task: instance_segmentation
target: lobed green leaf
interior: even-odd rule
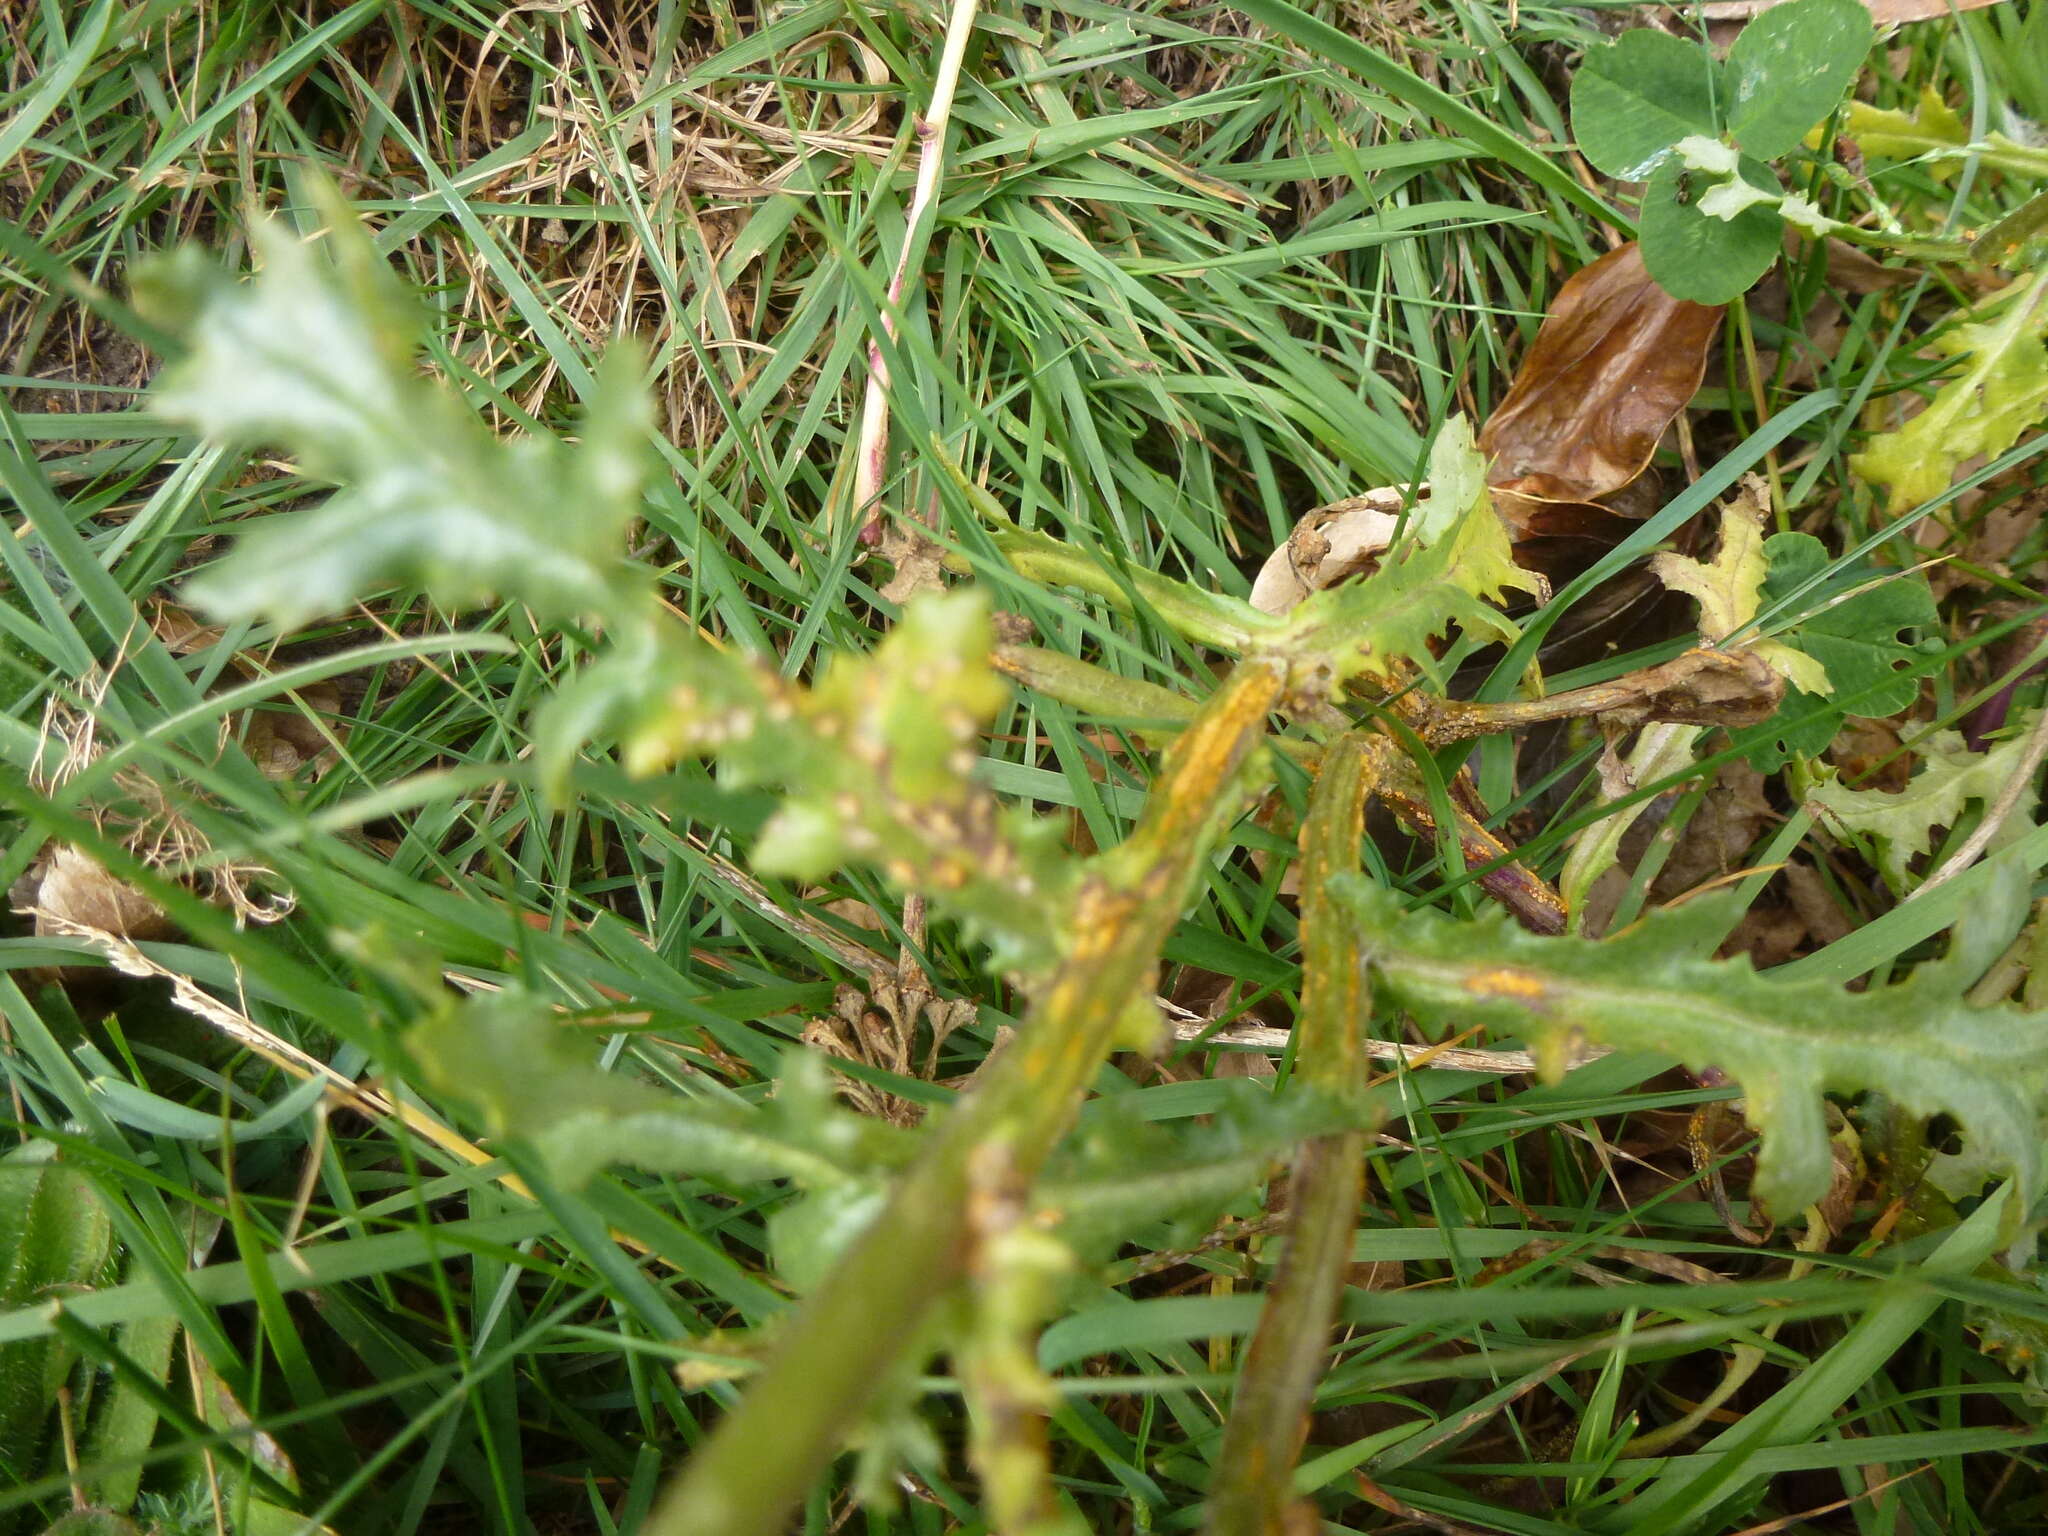
[[[2019,1185],[2016,1211],[2028,1210],[2040,1185],[2043,1131],[2040,1105],[2048,1101],[2048,1014],[1966,1005],[1960,965],[1928,964],[1905,983],[1852,994],[1826,982],[1783,982],[1758,974],[1745,958],[1717,962],[1703,956],[1734,921],[1733,896],[1717,895],[1655,913],[1623,935],[1603,942],[1533,936],[1497,912],[1464,922],[1430,911],[1405,911],[1402,897],[1360,877],[1341,880],[1339,896],[1357,925],[1385,994],[1433,1023],[1483,1024],[1529,1037],[1541,1056],[1561,1064],[1581,1041],[1674,1057],[1695,1070],[1717,1066],[1743,1086],[1749,1120],[1764,1134],[1755,1187],[1780,1216],[1800,1210],[1826,1192],[1832,1167],[1823,1094],[1877,1090],[1916,1115],[1950,1114]]]
[[[2022,768],[2028,744],[2023,735],[2013,737],[1981,753],[1969,751],[1958,732],[1938,732],[1916,746],[1923,765],[1902,790],[1853,789],[1831,778],[1808,791],[1806,799],[1823,811],[1825,820],[1839,830],[1872,839],[1883,874],[1896,892],[1909,887],[1911,860],[1929,851],[1935,829],[1958,825],[1970,801],[1992,802]],[[2001,843],[2010,841],[2031,827],[2027,816],[2036,797],[2030,785],[2000,834]]]
[[[1965,369],[1940,388],[1924,409],[1899,428],[1874,436],[1864,450],[1848,460],[1853,473],[1887,486],[1886,510],[1895,516],[1946,493],[1958,467],[1971,458],[2001,454],[2048,413],[2048,302],[2042,302],[2045,279],[2000,322],[1958,325],[1935,341],[1938,352],[1968,359]]]
[[[460,608],[505,596],[550,619],[620,618],[644,604],[647,584],[621,560],[624,526],[637,513],[649,409],[634,348],[614,348],[588,405],[580,448],[548,436],[502,441],[451,390],[418,376],[412,363],[421,318],[353,215],[330,190],[323,198],[330,226],[319,251],[274,221],[260,222],[251,235],[260,270],[240,283],[185,250],[140,267],[134,284],[139,307],[189,340],[190,352],[166,370],[153,391],[154,409],[219,441],[278,447],[298,457],[310,474],[345,487],[317,508],[271,519],[187,586],[192,602],[223,619],[264,618],[287,630],[391,588],[417,586],[442,605]]]

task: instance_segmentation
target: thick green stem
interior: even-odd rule
[[[1197,715],[1198,702],[1168,688],[1112,673],[1099,666],[1037,646],[1002,645],[990,657],[997,669],[1026,687],[1078,709],[1108,719],[1158,722],[1178,730]]]
[[[1081,710],[1110,719],[1157,722],[1147,727],[1148,736],[1179,732],[1198,710],[1195,701],[1153,684],[1118,676],[1092,664],[1033,646],[1000,646],[991,658],[998,669],[1027,687]],[[1451,807],[1454,831],[1466,866],[1492,866],[1480,878],[1481,887],[1536,932],[1563,932],[1566,909],[1555,892],[1519,862],[1502,863],[1513,851],[1455,800]],[[1441,836],[1428,792],[1411,762],[1388,749],[1376,758],[1375,789],[1407,827],[1425,839]],[[1322,744],[1298,738],[1273,737],[1270,746],[1310,774],[1318,771],[1324,756]],[[1488,708],[1433,701],[1408,713],[1419,734],[1434,744],[1438,718],[1458,718],[1440,712]],[[1455,724],[1442,740],[1463,739]]]
[[[950,1114],[921,1159],[904,1175],[885,1211],[793,1318],[776,1357],[669,1489],[646,1528],[652,1536],[776,1536],[872,1395],[925,1341],[931,1311],[962,1277],[970,1258],[975,1170],[999,1155],[1012,1188],[1027,1188],[1069,1123],[1125,1020],[1150,997],[1160,949],[1178,918],[1185,888],[1235,800],[1228,792],[1283,692],[1283,671],[1275,662],[1240,664],[1181,737],[1130,841],[1098,865],[1077,899],[1070,949],[1016,1040],[987,1067],[981,1085]]]
[[[1041,584],[1073,586],[1089,592],[1129,612],[1139,603],[1184,637],[1241,654],[1250,651],[1258,642],[1275,638],[1286,629],[1285,621],[1254,609],[1243,601],[1134,567],[1114,568],[1087,552],[1040,532],[1009,526],[990,530],[994,543],[1018,573]]]
[[[1281,1536],[1290,1526],[1294,1472],[1345,1281],[1362,1188],[1363,1131],[1355,1130],[1306,1141],[1293,1166],[1285,1253],[1265,1304],[1235,1393],[1207,1516],[1208,1536]],[[1331,876],[1359,871],[1364,803],[1384,741],[1352,732],[1331,744],[1313,793],[1302,840],[1304,991],[1297,1027],[1296,1075],[1304,1084],[1355,1102],[1364,1092],[1366,1060],[1359,1033],[1370,1011],[1368,971],[1355,928],[1330,909],[1327,886]]]

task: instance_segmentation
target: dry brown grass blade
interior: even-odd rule
[[[976,13],[976,0],[953,0],[928,109],[915,119],[914,131],[919,147],[918,170],[912,201],[906,214],[904,241],[887,291],[882,320],[883,335],[892,343],[899,333],[896,319],[914,257],[920,257],[927,241],[945,161],[945,142],[967,45]],[[887,472],[890,376],[880,337],[868,346],[868,376],[858,443],[852,506],[862,525],[862,541],[875,544],[881,535],[881,514],[876,504]],[[937,567],[919,562],[916,567],[925,584],[936,584]],[[910,570],[914,549],[905,548],[898,557],[899,576]],[[909,594],[892,581],[891,600],[898,601]]]
[[[37,914],[50,922],[49,933],[82,941],[123,976],[169,983],[173,1004],[246,1050],[301,1080],[317,1079],[326,1083],[335,1102],[373,1119],[395,1119],[435,1147],[474,1167],[491,1161],[493,1157],[418,1107],[364,1087],[205,991],[193,979],[150,958],[128,937],[53,914]],[[504,1186],[529,1199],[532,1193],[511,1174],[499,1179]]]
[[[1373,1060],[1401,1063],[1410,1070],[1432,1066],[1450,1070],[1505,1074],[1536,1073],[1542,1066],[1531,1052],[1504,1050],[1482,1050],[1378,1040],[1361,1041],[1362,1050]],[[1197,1017],[1176,1018],[1170,1024],[1176,1039],[1213,1046],[1282,1051],[1290,1047],[1293,1031],[1264,1026],[1242,1025],[1219,1028]],[[1567,1070],[1610,1054],[1604,1047],[1586,1047],[1575,1053],[1567,1062]]]

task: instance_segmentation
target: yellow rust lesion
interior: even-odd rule
[[[1528,971],[1510,967],[1498,967],[1473,973],[1465,978],[1463,984],[1466,991],[1478,997],[1505,998],[1528,1002],[1540,1001],[1548,996],[1548,987],[1541,977]]]

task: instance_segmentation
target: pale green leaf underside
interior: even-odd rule
[[[412,361],[420,317],[345,206],[333,198],[324,246],[310,246],[276,223],[260,223],[252,234],[260,270],[236,283],[187,252],[161,258],[137,272],[137,301],[190,339],[190,352],[166,371],[152,392],[154,409],[217,440],[277,447],[297,456],[310,475],[346,488],[313,510],[269,519],[187,587],[193,602],[224,619],[262,618],[288,630],[389,589],[415,587],[450,608],[508,597],[551,619],[618,618],[644,602],[646,585],[621,560],[624,526],[638,511],[648,409],[633,348],[619,348],[603,367],[576,447],[551,437],[501,440],[451,391],[418,375]]]
[[[1818,785],[1806,796],[1834,826],[1875,840],[1882,870],[1894,890],[1906,890],[1912,858],[1929,851],[1935,828],[1956,826],[1971,801],[1993,802],[2020,769],[2028,746],[2024,735],[2017,735],[1980,754],[1969,751],[1959,733],[1940,731],[1917,747],[1924,764],[1902,790],[1858,789],[1834,782]],[[2029,785],[2006,826],[2005,841],[2028,828],[2028,812],[2035,797]]]
[[[1756,973],[1747,962],[1702,959],[1700,938],[1724,932],[1731,915],[1716,897],[1652,915],[1637,929],[1605,942],[1531,935],[1498,913],[1463,922],[1429,911],[1404,912],[1403,898],[1361,878],[1345,879],[1340,902],[1358,924],[1384,997],[1434,1022],[1480,1023],[1525,1037],[1561,1061],[1575,1041],[1672,1056],[1695,1070],[1717,1066],[1742,1085],[1749,1119],[1763,1134],[1756,1188],[1782,1218],[1821,1197],[1832,1167],[1823,1094],[1876,1090],[1914,1114],[1951,1113],[1993,1160],[2019,1180],[2017,1210],[2028,1209],[2039,1186],[2043,1102],[2048,1100],[2048,1015],[1969,1007],[1947,965],[1924,966],[1909,982],[1857,994],[1824,982],[1784,983]]]

